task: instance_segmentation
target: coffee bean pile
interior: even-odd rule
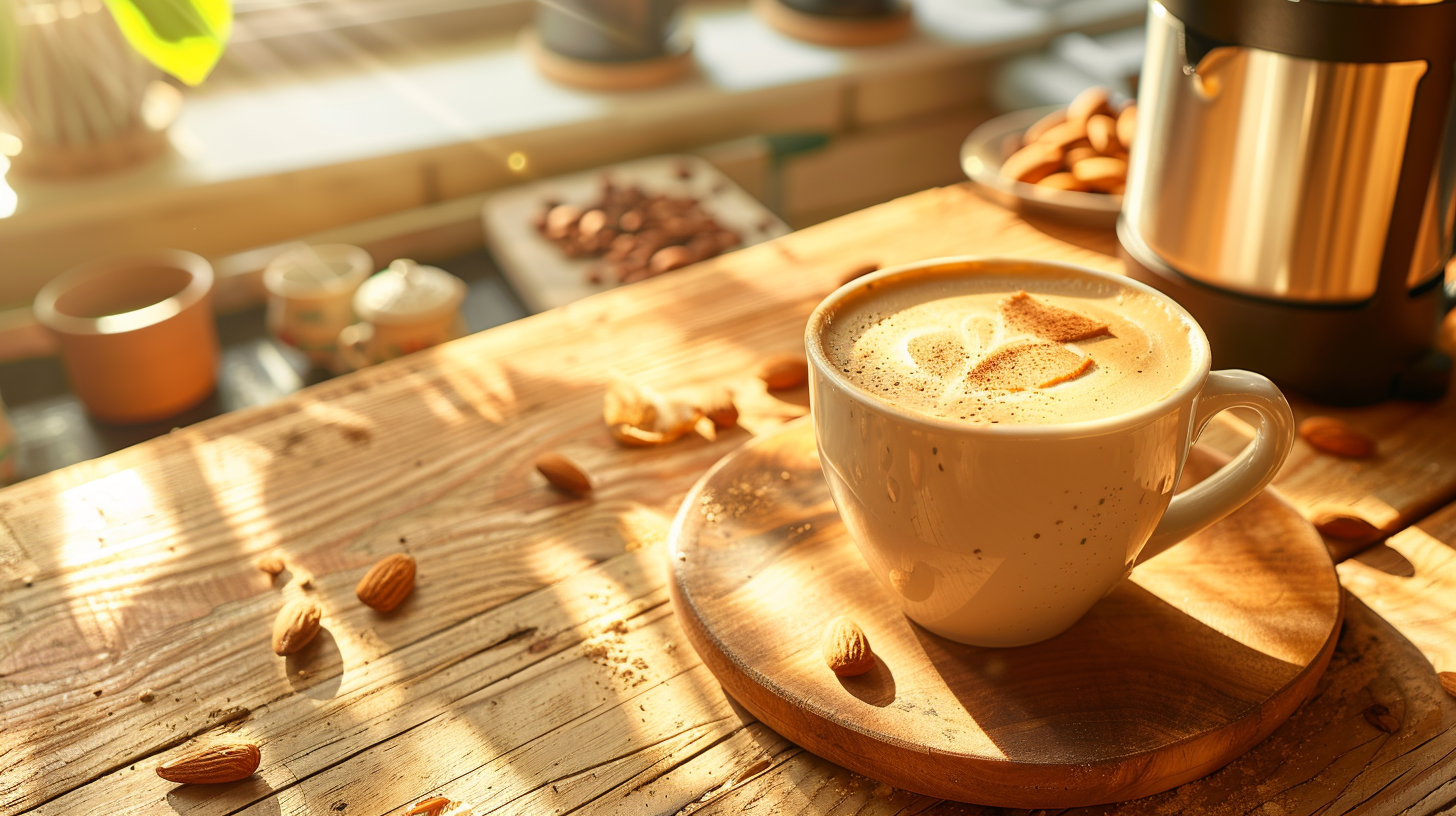
[[[538,230],[571,258],[600,257],[604,262],[587,271],[588,280],[595,283],[610,279],[620,283],[632,283],[718,255],[742,242],[740,234],[719,224],[694,197],[651,194],[637,186],[618,186],[609,178],[603,178],[599,200],[585,206],[549,201],[535,223]]]

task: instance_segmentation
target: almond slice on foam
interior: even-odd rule
[[[1029,295],[1024,291],[1020,291],[1003,300],[1000,306],[1001,315],[1008,327],[1014,330],[1029,333],[1049,341],[1060,343],[1073,342],[1111,334],[1108,324],[1074,311],[1059,307]]]
[[[1034,388],[1046,388],[1081,376],[1093,366],[1092,358],[1081,355],[1057,344],[1034,341],[1017,341],[998,348],[977,363],[965,379],[967,389],[973,391],[1022,391]]]

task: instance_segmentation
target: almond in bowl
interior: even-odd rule
[[[1112,105],[1108,88],[1094,87],[1084,91],[1066,108],[1049,113],[1027,128],[1022,137],[1021,147],[1001,164],[1000,174],[1011,180],[1055,190],[1120,195],[1126,183],[1127,159],[1136,127],[1136,105],[1130,102],[1116,108]]]

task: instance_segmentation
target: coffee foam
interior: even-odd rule
[[[970,263],[963,271],[934,270],[870,283],[838,304],[818,336],[826,359],[846,378],[889,403],[930,416],[991,424],[1060,424],[1122,415],[1169,395],[1189,377],[1193,354],[1188,325],[1158,298],[1121,284],[1031,264],[986,270]]]

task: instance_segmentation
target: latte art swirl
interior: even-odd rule
[[[931,416],[994,424],[1058,424],[1085,421],[1124,414],[1168,395],[1188,378],[1191,362],[1189,327],[1154,297],[1115,283],[1057,274],[1055,270],[1030,266],[1023,273],[944,273],[887,281],[860,291],[840,304],[820,337],[826,357],[848,380],[891,404]]]

